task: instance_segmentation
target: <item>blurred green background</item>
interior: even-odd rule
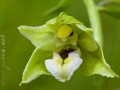
[[[21,81],[22,75],[23,70],[29,59],[29,58],[33,51],[35,47],[30,43],[30,41],[20,34],[17,28],[17,27],[21,25],[34,26],[38,26],[43,24],[48,20],[55,17],[56,16],[60,14],[58,13],[52,14],[47,16],[43,15],[44,11],[45,11],[50,8],[57,4],[60,0],[0,0],[0,35],[5,35],[5,65],[10,68],[10,70],[6,69],[1,66],[0,65],[0,90],[98,90],[100,89],[95,89],[95,86],[100,82],[96,82],[94,77],[96,76],[102,79],[104,88],[103,90],[120,90],[120,79],[118,78],[108,78],[96,75],[89,76],[85,76],[79,69],[75,72],[70,81],[68,81],[64,83],[59,82],[58,80],[54,79],[54,77],[45,75],[40,76],[40,77],[28,84],[23,84],[22,86],[18,86]],[[112,69],[119,75],[120,75],[120,27],[120,20],[101,13],[100,15],[102,24],[104,40],[104,46],[103,48],[106,61],[110,64]],[[87,27],[90,27],[88,16],[86,9],[82,0],[77,0],[67,9],[62,11],[68,13],[66,14],[71,15],[75,17],[80,21],[84,23]],[[3,49],[2,40],[0,36],[0,55],[1,65],[2,65],[2,52],[1,50]],[[100,2],[102,0],[93,0],[97,3],[96,4]],[[5,84],[5,86],[2,85],[3,81]]]

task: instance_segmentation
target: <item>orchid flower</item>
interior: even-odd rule
[[[58,16],[48,21],[43,25],[34,27],[32,26],[27,26],[23,25],[18,27],[19,30],[21,34],[31,41],[31,42],[36,48],[30,58],[30,59],[27,64],[23,73],[21,85],[23,83],[28,83],[35,79],[41,75],[45,74],[54,76],[57,79],[62,82],[69,80],[75,71],[75,70],[80,69],[84,74],[90,76],[88,75],[98,74],[103,76],[112,77],[118,77],[106,62],[104,58],[104,57],[101,46],[95,40],[93,36],[93,29],[89,28],[88,28],[82,23],[73,17],[68,15],[63,12]]]

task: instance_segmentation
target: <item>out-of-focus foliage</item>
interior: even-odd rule
[[[73,4],[76,0],[60,0],[60,2],[49,9],[44,12],[45,15],[48,15],[59,11],[59,12],[67,8]]]
[[[104,0],[101,2],[100,3],[98,6],[98,10],[107,14],[115,18],[116,18],[120,19],[120,0]]]
[[[18,86],[21,80],[23,70],[25,66],[28,61],[31,54],[35,47],[25,38],[20,34],[17,28],[18,26],[23,25],[34,26],[38,26],[43,24],[48,20],[56,16],[60,13],[53,14],[46,16],[43,15],[43,12],[48,9],[55,5],[60,1],[58,0],[1,0],[0,3],[0,34],[5,35],[5,51],[6,49],[5,56],[5,65],[11,69],[11,70],[4,69],[4,68],[0,66],[0,90],[94,90],[94,85],[98,85],[94,82],[94,76],[87,76],[83,75],[79,69],[77,70],[71,79],[71,80],[64,83],[62,83],[54,79],[54,77],[50,76],[42,76],[32,82],[28,84],[24,84],[20,87]],[[110,64],[113,70],[119,75],[120,75],[120,69],[119,71],[120,65],[120,54],[120,21],[117,19],[108,16],[104,14],[101,14],[101,20],[103,29],[104,43],[104,48],[103,46],[106,61]],[[68,13],[68,14],[73,16],[84,23],[87,27],[90,27],[86,9],[82,0],[76,0],[76,2],[70,7],[66,10],[64,12]],[[120,80],[119,78],[115,78],[111,79],[112,78],[100,77],[105,79],[105,90],[119,90],[120,88]],[[2,43],[2,41],[0,36],[0,52],[2,48],[1,41]],[[2,81],[3,81],[2,77],[4,77],[5,86],[2,86]],[[93,0],[97,3],[102,0]],[[6,71],[5,72],[4,75],[2,74],[2,70]],[[1,56],[0,57],[0,64],[1,62]],[[0,54],[1,55],[1,51]]]

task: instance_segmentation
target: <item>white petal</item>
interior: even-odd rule
[[[79,68],[79,67],[82,63],[82,59],[78,56],[80,55],[75,52],[71,52],[70,54],[69,52],[68,58],[64,61],[64,65],[62,67],[62,75],[66,75],[67,76],[67,80],[69,80],[73,74],[76,69]]]
[[[63,60],[60,56],[59,54],[55,53],[53,55],[53,59],[49,59],[45,60],[45,64],[48,71],[57,79],[62,82],[66,82],[65,81],[70,79],[76,69],[81,65],[82,61],[82,59],[80,58],[78,53],[76,52],[71,52],[70,54],[69,52],[68,58],[63,61]]]

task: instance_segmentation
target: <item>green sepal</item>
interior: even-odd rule
[[[48,51],[43,51],[39,49],[36,48],[30,58],[25,68],[22,76],[22,80],[20,84],[21,85],[23,83],[28,83],[35,79],[41,75],[46,74],[46,75],[50,75],[50,74],[47,70],[45,66],[45,62],[44,61],[49,58],[52,58],[52,53],[54,52]]]
[[[81,22],[76,19],[72,16],[67,15],[66,13],[62,12],[63,13],[59,13],[61,14],[57,17],[60,23],[63,24],[78,24],[76,23],[83,24]]]
[[[36,27],[28,26],[22,26],[24,25],[18,27],[18,28],[22,35],[24,36],[31,41],[33,45],[37,48],[40,48],[41,50],[50,51],[54,50],[55,45],[55,41],[54,37],[55,31],[50,28],[46,25],[44,25]]]
[[[61,26],[65,24],[66,25],[78,24],[82,24],[83,26],[83,24],[72,16],[70,16],[63,12],[61,12],[59,16],[52,19],[46,22],[46,25],[50,27],[52,29],[57,32],[57,31]]]
[[[106,62],[104,58],[102,50],[99,44],[97,44],[98,47],[96,51],[94,52],[90,52],[83,49],[81,49],[82,56],[81,56],[83,60],[83,62],[80,68],[83,73],[87,75],[99,74],[100,75],[108,77],[119,77],[110,67]]]

